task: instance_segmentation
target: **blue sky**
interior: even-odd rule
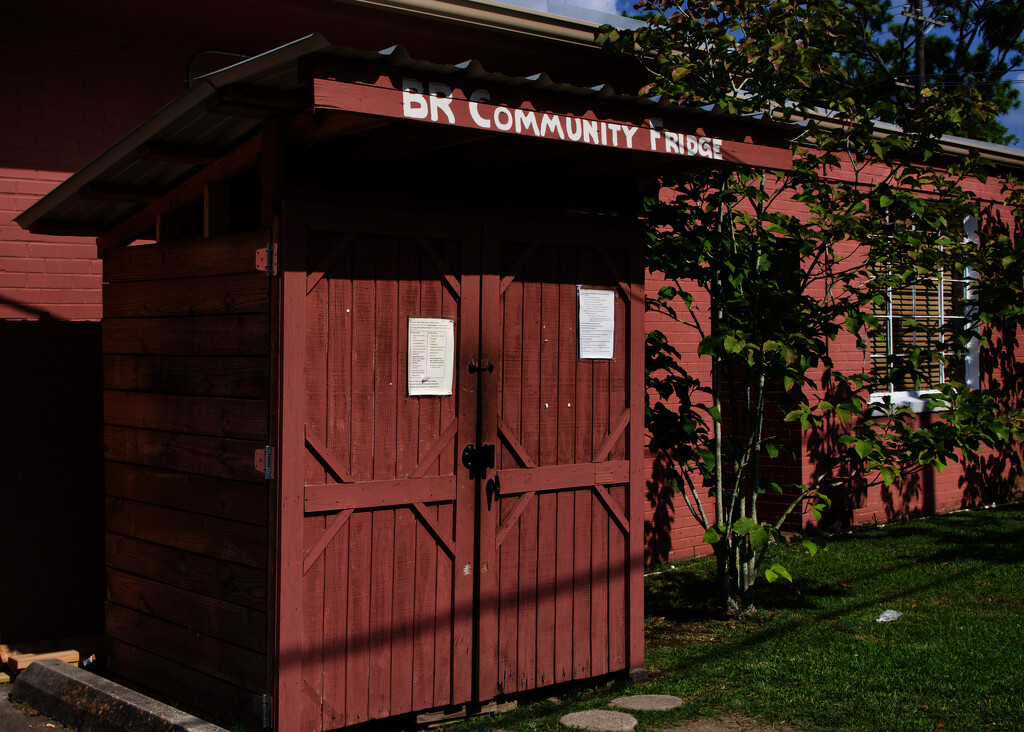
[[[634,0],[562,0],[569,4],[609,13],[619,14],[624,10],[632,10]],[[1024,147],[1024,103],[1022,106],[1002,118],[1003,123],[1007,126],[1010,132],[1016,135],[1020,140],[1015,146]],[[1024,70],[1017,70],[1014,77],[1024,97]],[[520,4],[515,0],[505,0],[514,4]]]

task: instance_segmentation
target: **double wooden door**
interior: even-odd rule
[[[581,220],[550,221],[304,205],[290,207],[292,240],[304,238],[304,312],[288,321],[303,327],[302,458],[290,472],[301,473],[301,552],[300,580],[285,577],[281,587],[300,588],[301,648],[294,673],[301,675],[301,728],[328,729],[412,711],[445,707],[640,665],[642,654],[642,272],[633,230]],[[409,318],[449,319],[455,323],[451,395],[409,396]],[[580,358],[580,289],[608,292],[602,322],[612,327],[613,349],[602,358]]]

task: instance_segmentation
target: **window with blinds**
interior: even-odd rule
[[[948,381],[966,382],[966,353],[956,353],[944,347],[951,333],[968,326],[968,311],[971,283],[968,279],[940,272],[934,277],[923,278],[913,284],[898,288],[889,288],[885,302],[872,308],[872,314],[878,319],[880,327],[873,335],[870,344],[871,374],[882,389],[891,392],[906,392],[927,390]],[[945,359],[923,359],[915,365],[912,357],[918,349],[932,350],[942,354]]]

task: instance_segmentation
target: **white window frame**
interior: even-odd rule
[[[939,393],[934,389],[904,391],[888,390],[873,392],[870,396],[870,403],[909,407],[914,413],[924,413],[943,410],[930,409],[928,405],[932,395]],[[967,345],[964,356],[964,374],[965,382],[970,389],[980,388],[980,341],[975,337]],[[965,289],[964,327],[969,329],[975,322],[977,317],[976,288],[968,284]],[[965,241],[978,245],[979,239],[977,218],[972,215],[964,217],[964,229]],[[894,319],[891,310],[891,301],[887,295],[887,315],[879,319],[889,319],[887,331],[887,357],[893,353],[892,339],[894,331],[892,324]],[[945,313],[943,288],[940,283],[938,290],[940,326]],[[968,268],[964,273],[963,279],[969,282],[978,282],[977,273],[973,268]],[[945,364],[940,364],[940,383],[945,383]]]

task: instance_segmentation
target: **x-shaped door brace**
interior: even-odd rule
[[[499,418],[498,429],[500,437],[522,468],[514,471],[497,471],[501,494],[521,493],[520,497],[498,529],[496,536],[496,546],[500,546],[531,501],[538,492],[555,491],[589,486],[625,535],[629,533],[629,524],[622,509],[608,491],[606,486],[629,481],[629,461],[607,461],[608,455],[630,422],[630,410],[626,409],[598,451],[593,462],[544,467],[540,467],[513,435],[507,425]]]
[[[427,510],[426,503],[455,501],[455,476],[424,476],[446,445],[450,443],[457,431],[457,422],[453,419],[448,426],[426,451],[423,457],[407,478],[393,480],[355,481],[307,423],[305,427],[305,444],[312,454],[338,482],[333,483],[305,485],[304,508],[306,513],[339,511],[330,521],[323,536],[306,552],[303,562],[303,573],[307,572],[356,509],[383,507],[409,506],[427,530],[453,560],[455,553],[454,538],[440,527]]]

